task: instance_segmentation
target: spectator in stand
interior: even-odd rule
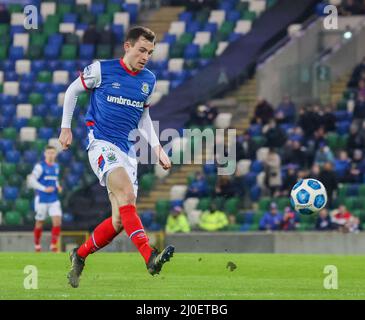
[[[0,4],[0,24],[5,24],[9,25],[11,20],[10,14],[9,12],[4,4]]]
[[[85,44],[89,44],[96,45],[99,43],[100,39],[100,34],[98,30],[96,28],[95,24],[90,24],[88,28],[85,31],[83,35],[83,43]]]
[[[269,231],[280,230],[282,225],[283,219],[283,217],[281,213],[279,213],[276,203],[272,202],[270,205],[270,207],[269,211],[264,214],[259,223],[259,228],[260,230]]]
[[[287,138],[285,133],[284,130],[279,127],[274,119],[271,119],[268,124],[264,126],[262,131],[263,133],[266,138],[266,146],[268,147],[277,148],[281,148],[285,143]]]
[[[231,176],[225,175],[220,175],[217,180],[215,188],[215,196],[218,197],[222,197],[226,198],[233,197],[235,194],[235,189],[230,177]]]
[[[265,180],[265,186],[269,189],[271,197],[272,196],[278,196],[280,192],[280,188],[282,184],[281,167],[281,159],[279,155],[275,150],[274,148],[270,148],[267,157],[264,161]]]
[[[347,141],[346,150],[351,158],[352,157],[353,157],[354,150],[358,149],[362,149],[365,148],[365,143],[364,138],[363,136],[359,134],[359,126],[354,122],[350,125],[350,130],[349,135]]]
[[[333,111],[333,107],[329,105],[330,106],[327,106],[321,116],[321,127],[323,127],[324,132],[336,131],[336,117]]]
[[[324,143],[320,143],[319,148],[316,153],[315,156],[314,162],[320,166],[321,168],[326,162],[330,162],[333,163],[334,161],[334,156],[332,152],[328,146]]]
[[[359,0],[344,0],[339,8],[339,13],[344,16],[357,15],[365,14],[365,12],[364,8]]]
[[[188,220],[181,207],[179,206],[175,206],[172,210],[171,214],[168,217],[166,225],[166,233],[186,233],[191,231],[191,229]]]
[[[306,145],[307,145],[308,165],[310,166],[314,163],[316,154],[318,150],[322,144],[326,144],[325,133],[325,129],[321,126],[314,132],[313,136],[308,139],[307,140]]]
[[[208,188],[207,183],[204,176],[201,172],[196,172],[195,177],[195,178],[189,186],[187,191],[186,198],[191,197],[198,197],[198,198],[202,197],[207,196],[208,192]]]
[[[331,218],[328,213],[328,209],[324,208],[319,212],[319,214],[316,221],[315,228],[318,231],[328,231],[333,229],[332,224]]]
[[[289,95],[284,95],[282,101],[277,107],[275,111],[275,118],[277,122],[277,123],[281,124],[282,123],[294,123],[296,118],[296,107],[294,103],[291,100]]]
[[[291,163],[303,168],[307,167],[307,161],[308,163],[306,149],[305,147],[301,145],[300,141],[294,140],[289,140],[288,144],[287,145],[283,154],[283,163],[286,164]]]
[[[338,182],[336,174],[333,170],[333,166],[331,162],[326,162],[323,167],[319,175],[319,179],[322,183],[326,189],[327,193],[328,201],[328,206],[332,209],[334,193],[337,192],[338,188]]]
[[[339,155],[335,162],[335,169],[338,181],[341,182],[346,182],[346,175],[350,169],[351,167],[351,160],[348,156],[347,152],[344,150],[340,150],[339,153]]]
[[[258,100],[257,104],[255,108],[254,117],[251,123],[256,124],[266,125],[273,117],[274,115],[274,110],[272,106],[264,99],[262,98],[258,98]]]
[[[253,161],[256,157],[256,153],[258,148],[256,143],[255,142],[251,137],[248,131],[245,131],[243,135],[239,135],[237,138],[236,143],[236,157],[237,161],[241,160],[242,159],[249,159]]]
[[[321,122],[321,119],[319,113],[319,107],[317,106],[310,106],[305,109],[306,108],[301,108],[299,114],[298,124],[302,129],[304,133],[307,138],[311,137],[314,133],[320,126]]]
[[[340,205],[339,207],[331,212],[331,216],[334,228],[342,232],[349,232],[358,229],[357,225],[355,224],[359,224],[359,220],[351,214],[349,210],[344,205]]]
[[[298,222],[298,217],[296,214],[290,207],[286,207],[284,210],[283,219],[281,229],[285,231],[291,231],[296,230]]]
[[[362,73],[365,71],[365,57],[363,57],[362,61],[354,69],[349,82],[348,85],[348,87],[355,88],[357,88],[359,82],[361,78]]]
[[[212,125],[218,113],[217,109],[208,105],[199,105],[198,107],[193,109],[191,116],[191,120],[192,124],[199,126],[203,126]]]
[[[310,172],[310,177],[318,180],[319,179],[320,171],[320,166],[317,164],[313,164],[313,165]]]
[[[102,31],[100,33],[100,39],[99,44],[103,44],[108,45],[112,47],[112,52],[114,51],[114,47],[116,42],[116,38],[115,35],[112,30],[111,30],[109,25],[106,25]]]
[[[364,101],[362,100],[365,99],[365,79],[360,79],[358,86],[358,90],[357,95],[358,100],[360,100],[360,98],[364,98],[360,101]]]
[[[365,95],[363,96],[359,95],[355,103],[355,105],[353,113],[354,123],[358,125],[362,123],[365,118]]]
[[[283,183],[281,189],[280,196],[282,196],[289,197],[292,187],[294,186],[297,181],[298,178],[297,177],[296,166],[292,164],[289,164],[287,167],[287,173],[283,181]]]
[[[356,164],[357,167],[361,172],[363,175],[365,172],[365,163],[364,154],[362,149],[355,149],[353,155],[352,159],[352,163]]]
[[[227,216],[224,212],[217,209],[215,204],[213,202],[209,211],[204,211],[200,217],[199,227],[203,230],[206,231],[217,231],[222,230],[228,226],[229,222]]]

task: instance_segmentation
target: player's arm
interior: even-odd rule
[[[53,192],[55,188],[51,187],[47,187],[41,184],[38,180],[42,174],[43,171],[41,165],[39,164],[37,164],[34,168],[32,172],[29,177],[28,184],[29,187],[39,191],[46,192]]]
[[[79,95],[86,90],[91,90],[96,88],[100,86],[101,80],[101,71],[100,62],[96,62],[88,66],[87,66],[77,79],[73,81],[66,91],[64,100],[62,121],[61,128],[61,132],[59,138],[59,140],[62,146],[63,150],[68,149],[72,142],[72,136],[71,125],[73,113],[76,106],[77,100]]]
[[[166,170],[171,168],[171,162],[169,158],[163,149],[156,134],[151,118],[149,114],[149,109],[145,108],[140,121],[138,127],[142,135],[147,141],[150,144],[159,160],[160,165]]]

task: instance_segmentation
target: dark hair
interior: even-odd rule
[[[128,41],[132,43],[133,46],[138,40],[141,36],[153,43],[155,43],[156,36],[154,32],[148,28],[141,26],[135,26],[128,31],[125,41]]]
[[[45,148],[45,150],[56,150],[56,148],[55,147],[51,145],[47,145]]]

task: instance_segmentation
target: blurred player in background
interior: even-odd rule
[[[155,75],[145,67],[153,52],[155,43],[155,35],[150,29],[142,27],[134,27],[128,32],[124,45],[125,54],[123,58],[93,63],[84,69],[83,73],[68,87],[65,96],[61,129],[59,140],[64,150],[68,148],[72,142],[71,122],[78,95],[85,90],[89,90],[91,94],[90,107],[86,116],[86,125],[88,129],[88,153],[90,165],[99,179],[101,185],[107,187],[108,193],[112,208],[112,216],[97,226],[89,239],[78,248],[74,249],[70,254],[71,264],[71,270],[68,275],[69,282],[72,287],[78,287],[80,278],[87,256],[110,243],[116,235],[124,229],[144,259],[148,272],[152,275],[159,274],[163,264],[173,256],[174,246],[167,246],[161,253],[151,247],[136,209],[136,201],[138,185],[137,176],[137,161],[132,141],[128,137],[131,131],[138,129],[154,150],[162,167],[166,170],[171,167],[170,160],[162,148],[153,127],[148,108],[156,81]]]
[[[48,214],[52,220],[51,241],[50,250],[57,253],[57,245],[61,229],[62,213],[61,205],[59,199],[58,194],[62,192],[62,188],[58,182],[59,172],[59,165],[55,162],[57,155],[56,149],[52,146],[47,146],[44,152],[44,160],[36,164],[29,178],[29,186],[35,190],[35,209],[36,213],[35,220],[34,237],[35,251],[40,252],[42,248],[40,243],[44,222]]]

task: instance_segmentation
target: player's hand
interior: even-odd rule
[[[55,191],[55,188],[53,187],[46,187],[45,192],[47,193],[51,193]]]
[[[59,138],[59,142],[61,143],[62,147],[63,150],[67,150],[71,144],[72,142],[73,137],[72,136],[72,132],[70,128],[62,128],[61,131]]]
[[[58,189],[58,193],[62,193],[63,189],[62,186],[58,186],[57,189]]]
[[[157,154],[158,159],[160,164],[164,170],[167,170],[171,168],[171,162],[169,158],[163,149],[161,145],[160,144],[155,150]]]

